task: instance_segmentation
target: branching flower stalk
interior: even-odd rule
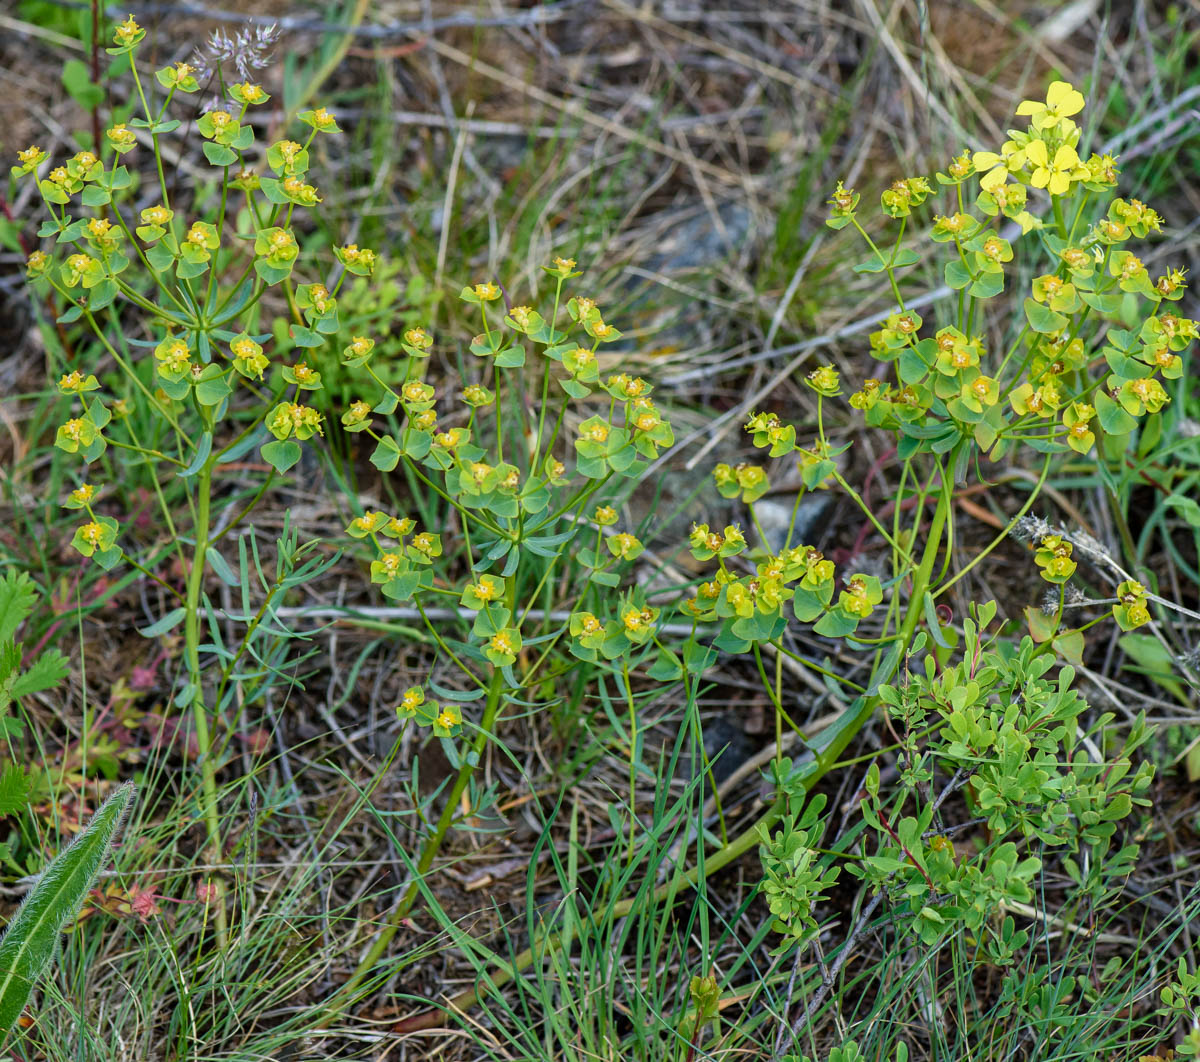
[[[49,155],[34,146],[20,153],[13,176],[34,178],[50,218],[38,233],[70,251],[60,263],[40,249],[28,256],[30,281],[58,293],[65,308],[58,323],[84,322],[120,372],[114,379],[75,369],[61,377],[58,390],[83,407],[56,432],[56,447],[94,466],[111,446],[154,469],[154,492],[184,568],[183,594],[120,545],[118,520],[108,512],[98,486],[83,482],[64,503],[88,517],[72,539],[77,550],[107,571],[125,561],[180,597],[182,605],[146,629],[156,637],[183,623],[185,688],[198,754],[201,817],[207,837],[207,863],[224,862],[218,784],[220,742],[214,733],[230,700],[229,678],[248,641],[237,654],[217,647],[219,669],[206,668],[201,649],[206,614],[205,581],[212,574],[214,473],[219,463],[255,447],[279,475],[299,460],[299,442],[322,432],[322,414],[298,401],[278,401],[292,386],[299,396],[318,379],[306,366],[284,367],[271,406],[257,387],[271,363],[254,331],[258,302],[269,287],[288,282],[300,248],[289,226],[295,207],[319,204],[317,190],[303,181],[312,138],[337,126],[321,107],[300,115],[310,132],[304,144],[282,139],[265,152],[271,178],[248,168],[255,140],[245,114],[270,96],[250,80],[227,87],[227,107],[204,114],[197,123],[206,158],[221,178],[216,203],[171,201],[160,142],[182,124],[165,116],[173,99],[199,90],[195,67],[184,62],[158,70],[154,77],[163,94],[157,107],[146,92],[135,56],[145,32],[132,17],[116,26],[110,54],[127,55],[142,116],[108,129],[104,143],[42,172]],[[119,159],[138,148],[134,128],[149,132],[161,201],[130,218],[133,177]],[[231,288],[221,283],[238,261],[231,200],[241,195],[257,225],[252,251]],[[217,436],[239,382],[253,402],[248,426],[227,446]],[[134,403],[168,427],[174,445],[142,446],[132,431]],[[261,51],[271,42],[268,31],[216,58],[233,59],[242,74],[262,65]],[[228,943],[228,913],[220,879],[205,888],[220,950]],[[153,389],[116,346],[152,346]],[[266,589],[267,601],[292,577],[287,568],[300,553],[281,539],[280,582]],[[115,307],[130,309],[146,331],[112,342],[123,326]],[[369,275],[373,253],[352,246],[347,270]],[[178,502],[167,499],[167,489],[184,496],[190,527],[177,527]],[[320,284],[303,290],[306,308],[322,300]],[[132,442],[105,435],[126,424]],[[253,508],[253,502],[222,534],[234,530]],[[73,220],[68,211],[81,207],[94,214]],[[106,401],[102,389],[115,384],[119,397]],[[184,208],[201,215],[185,224]]]

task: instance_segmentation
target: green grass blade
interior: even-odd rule
[[[109,797],[75,841],[52,861],[27,896],[0,939],[0,1045],[17,1021],[37,980],[52,960],[59,935],[66,923],[76,915],[91,884],[108,859],[112,843],[135,794],[135,786],[128,782]]]

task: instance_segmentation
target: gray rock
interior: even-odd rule
[[[796,496],[777,495],[761,499],[755,503],[755,511],[767,539],[768,547],[776,554],[782,550],[787,539]],[[795,529],[791,535],[790,545],[813,544],[820,534],[822,524],[832,507],[833,499],[827,492],[812,492],[802,498],[796,513]]]

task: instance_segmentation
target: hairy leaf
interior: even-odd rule
[[[15,1025],[38,979],[51,961],[59,935],[66,923],[75,917],[94,879],[107,861],[113,841],[135,794],[135,785],[127,783],[109,797],[76,840],[53,860],[33,887],[0,939],[0,1042]]]

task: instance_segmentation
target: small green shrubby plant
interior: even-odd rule
[[[1101,904],[1110,888],[1134,868],[1137,845],[1112,846],[1118,823],[1138,805],[1146,806],[1153,767],[1144,761],[1135,771],[1131,756],[1148,737],[1140,720],[1117,749],[1105,738],[1112,714],[1085,720],[1088,704],[1071,687],[1075,669],[1066,666],[1050,677],[1054,661],[1027,636],[1018,647],[981,641],[981,627],[965,619],[962,660],[940,669],[933,655],[925,655],[923,673],[906,670],[902,684],[881,687],[880,696],[900,733],[901,782],[896,793],[881,799],[878,765],[868,770],[861,813],[873,833],[861,861],[849,871],[894,894],[896,912],[926,944],[935,944],[956,921],[983,958],[1002,966],[1029,937],[1010,917],[996,918],[998,911],[1029,903],[1041,858],[1026,854],[1030,849],[1065,848],[1064,866],[1076,887],[1075,903]],[[940,811],[945,799],[962,789],[975,825],[986,828],[987,843],[971,842],[971,858],[959,857]],[[986,625],[996,607],[980,609],[979,625]],[[923,632],[907,655],[911,657],[925,648]]]
[[[1175,1054],[1182,1058],[1200,1058],[1200,970],[1189,971],[1187,959],[1181,956],[1177,964],[1176,979],[1162,989],[1160,995],[1163,1006],[1161,1014],[1177,1023],[1182,1022],[1188,1029],[1182,1040],[1175,1048]]]
[[[1027,517],[1057,453],[1105,455],[1161,404],[1132,402],[1178,369],[1171,337],[1191,334],[1195,326],[1159,308],[1181,291],[1179,274],[1144,283],[1123,241],[1159,227],[1150,208],[1117,200],[1088,226],[1093,199],[1116,185],[1112,159],[1078,160],[1074,91],[1056,84],[1045,103],[1022,106],[1035,120],[997,155],[962,156],[939,177],[958,210],[934,221],[931,236],[956,248],[945,275],[959,295],[954,322],[923,338],[921,318],[906,308],[896,273],[919,260],[902,242],[913,208],[933,193],[923,178],[900,182],[883,193],[884,212],[901,221],[893,249],[881,252],[857,222],[857,195],[838,188],[832,227],[855,225],[874,254],[859,271],[886,273],[900,306],[871,344],[896,375],[894,384],[870,381],[850,400],[871,426],[894,432],[902,468],[898,494],[888,516],[869,508],[842,476],[826,431],[825,410],[841,393],[838,373],[824,366],[806,377],[817,398],[817,435],[809,441],[774,413],[754,413],[745,428],[770,458],[796,458],[805,491],[836,484],[852,498],[890,551],[890,569],[845,570],[791,534],[772,551],[753,508],[771,485],[766,467],[718,465],[713,474],[720,494],[746,504],[758,541],[737,525],[695,524],[686,544],[696,560],[714,565],[678,610],[693,632],[680,646],[655,635],[670,614],[639,597],[578,593],[564,632],[576,657],[618,673],[632,707],[631,673],[691,689],[719,652],[752,655],[776,710],[777,736],[787,724],[781,660],[821,673],[858,695],[795,763],[778,754],[771,771],[778,797],[754,828],[705,858],[713,869],[760,842],[765,876],[762,890],[788,954],[817,936],[816,908],[844,870],[863,880],[901,928],[925,948],[962,940],[976,961],[1011,966],[1030,946],[1029,932],[1016,924],[1043,864],[1033,851],[1059,850],[1080,904],[1092,910],[1111,899],[1138,850],[1118,841],[1119,824],[1146,800],[1152,769],[1132,762],[1147,733],[1140,718],[1118,748],[1105,732],[1113,717],[1093,717],[1059,660],[1081,658],[1084,630],[1110,616],[1127,629],[1149,622],[1147,590],[1126,574],[1103,615],[1077,630],[1062,627],[1076,544],[1094,554],[1096,544]],[[372,579],[397,596],[459,593],[459,606],[476,614],[472,642],[443,648],[482,669],[472,680],[486,700],[478,751],[502,704],[528,683],[530,650],[537,668],[562,627],[544,626],[530,639],[511,597],[526,553],[571,555],[603,585],[600,542],[619,560],[634,559],[642,544],[602,532],[617,510],[595,510],[596,548],[580,548],[568,528],[546,542],[527,540],[530,516],[539,536],[552,529],[535,518],[555,475],[537,476],[544,420],[532,431],[534,460],[513,470],[500,452],[457,449],[480,438],[473,411],[465,438],[434,434],[432,389],[406,383],[394,401],[408,404],[409,427],[402,438],[376,435],[375,463],[442,462],[444,480],[432,485],[462,512],[477,575],[464,588],[440,587],[426,574],[435,554],[407,543],[413,521],[368,512],[349,532],[376,540]],[[985,635],[997,608],[985,605],[956,632],[938,600],[1017,529],[1032,529],[1034,565],[1057,594],[1048,614],[1033,610],[1030,634],[1015,644]],[[1026,444],[1043,456],[1042,477],[1002,535],[953,573],[954,487],[986,454],[997,459]],[[881,707],[898,735],[899,783],[884,793],[877,764],[866,775],[860,825],[834,850],[825,847],[824,799],[807,793]],[[1007,351],[991,357],[980,334],[990,302],[1004,292],[1015,250],[1001,227],[1010,218],[1050,256],[1049,271],[1037,278]],[[634,467],[641,407],[628,402],[622,424],[602,415],[582,420],[575,439],[576,473],[598,488]],[[584,400],[598,377],[592,356],[527,308],[518,308],[505,323],[564,366],[559,387]],[[794,621],[874,657],[867,685],[855,685],[794,652],[784,636]],[[522,368],[527,351],[487,320],[500,289],[485,283],[462,293],[480,305],[484,330],[470,348],[505,370]],[[400,707],[401,713],[453,738],[461,717],[420,687]],[[1027,189],[1048,189],[1053,223],[1031,214]],[[971,176],[981,176],[975,204],[985,221],[965,213],[964,187]],[[970,814],[966,836],[946,818],[951,797]],[[1145,317],[1133,332],[1115,327],[1108,315],[1141,311]],[[608,333],[588,326],[577,299],[570,317],[596,340]],[[499,420],[505,404],[488,391],[478,398]],[[606,387],[614,403],[631,396],[627,383]],[[452,820],[462,774],[437,830]],[[563,516],[588,493],[568,488]],[[663,886],[668,893],[691,879],[684,874]],[[775,653],[774,675],[767,670],[764,649]],[[485,438],[504,439],[499,423]],[[631,747],[638,723],[630,710]]]

